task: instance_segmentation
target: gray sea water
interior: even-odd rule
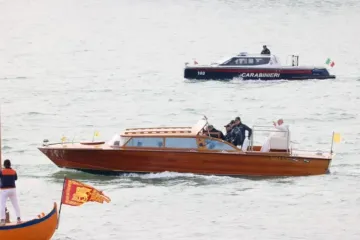
[[[113,201],[108,204],[89,203],[79,207],[63,206],[60,225],[53,239],[63,240],[88,239],[192,239],[196,240],[221,239],[267,239],[360,240],[360,159],[360,130],[359,117],[360,93],[359,42],[360,2],[355,0],[300,1],[282,0],[233,1],[217,0],[153,0],[87,0],[70,1],[66,0],[0,0],[0,99],[2,115],[3,158],[11,159],[19,175],[17,186],[23,219],[29,219],[40,213],[50,211],[55,201],[59,204],[64,176],[82,181],[103,190]],[[238,115],[246,125],[271,125],[272,121],[281,117],[290,127],[295,148],[330,151],[332,131],[341,133],[342,142],[334,145],[336,156],[332,162],[331,174],[319,176],[259,180],[171,173],[106,177],[59,169],[37,150],[44,138],[58,142],[62,136],[76,140],[91,140],[94,130],[100,131],[100,139],[107,140],[127,127],[164,126],[192,126],[205,114],[216,128],[223,130],[223,126]],[[239,52],[260,52],[264,43],[285,63],[289,54],[300,54],[300,65],[323,65],[328,57],[336,63],[331,73],[338,75],[336,80],[288,82],[230,81],[191,82],[183,79],[183,64],[195,59],[200,63],[208,63]],[[14,220],[14,213],[10,203],[9,208]]]

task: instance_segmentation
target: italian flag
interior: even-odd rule
[[[329,57],[326,61],[326,65],[328,65],[332,67],[336,64],[334,63],[336,62],[332,61]]]

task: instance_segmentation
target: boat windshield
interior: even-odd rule
[[[228,61],[223,63],[222,65],[231,66],[248,66],[261,65],[265,65],[269,64],[270,60],[270,57],[236,57],[232,58]]]
[[[115,134],[112,138],[112,139],[107,142],[107,145],[112,146],[122,146],[126,143],[129,138],[130,137],[123,137],[118,134]]]
[[[232,151],[236,151],[236,149],[230,145],[227,144],[218,140],[214,139],[206,139],[205,142],[206,145],[205,145],[207,149],[211,150],[215,150]]]
[[[206,126],[207,122],[206,118],[203,118],[201,119],[193,126],[191,130],[192,134],[195,134],[196,135]]]
[[[233,58],[228,56],[223,58],[222,58],[214,62],[214,64],[223,64],[227,62],[231,59]]]

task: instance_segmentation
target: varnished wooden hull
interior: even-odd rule
[[[38,148],[59,167],[64,168],[77,169],[95,173],[118,172],[131,172],[154,173],[167,171],[185,173],[217,175],[259,176],[297,176],[318,175],[327,173],[331,159],[308,157],[289,156],[284,153],[262,153],[258,152],[246,153],[220,153],[195,151],[155,150],[145,150],[86,148],[82,149],[62,148],[53,148],[49,147]]]
[[[20,224],[7,224],[4,226],[0,226],[0,239],[9,240],[50,240],[55,232],[58,221],[58,217],[57,206],[55,202],[54,205],[53,210],[47,215],[43,217],[24,222]]]

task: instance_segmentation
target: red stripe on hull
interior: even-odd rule
[[[193,70],[198,71],[217,72],[222,72],[241,73],[271,73],[290,74],[312,74],[312,70],[299,70],[271,69],[227,69],[221,68],[223,69],[217,68],[193,68]]]

